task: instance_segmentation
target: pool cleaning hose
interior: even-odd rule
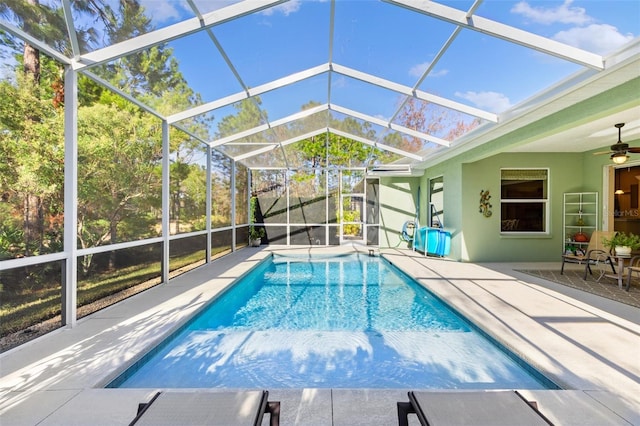
[[[415,230],[417,226],[415,221],[411,220],[405,222],[402,229],[401,236],[402,240],[408,242],[412,242],[414,238],[415,232]]]
[[[420,205],[420,187],[418,187],[417,200],[417,206],[416,211],[415,220],[410,220],[405,222],[402,229],[401,234],[401,239],[396,246],[397,248],[403,241],[408,242],[413,242],[415,235],[416,230],[419,226],[419,221]]]

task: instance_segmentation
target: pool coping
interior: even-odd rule
[[[309,248],[275,247],[247,248],[233,253],[82,319],[72,328],[62,328],[0,355],[0,419],[14,425],[80,424],[100,413],[104,424],[125,424],[132,419],[138,402],[146,401],[155,390],[145,389],[105,389],[101,388],[162,339],[180,326],[209,301],[273,252],[299,253],[332,253],[352,251],[369,252],[369,247]],[[564,388],[593,398],[631,424],[640,424],[640,365],[632,358],[640,343],[640,324],[566,295],[548,283],[519,276],[506,265],[479,265],[423,256],[410,250],[384,249],[375,251],[447,302],[493,337]],[[300,412],[303,396],[310,393],[325,405],[328,397],[334,412],[337,402],[333,395],[349,394],[363,404],[367,401],[382,400],[395,403],[407,390],[303,390],[272,390],[273,397],[280,395],[298,403],[296,417]],[[283,420],[288,415],[283,403]],[[329,424],[336,423],[335,413]]]

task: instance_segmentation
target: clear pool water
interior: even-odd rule
[[[555,386],[534,370],[501,349],[438,299],[383,259],[360,254],[322,259],[275,257],[259,266],[197,316],[177,333],[114,381],[108,387],[140,388],[157,387],[182,388],[348,388],[543,389]]]

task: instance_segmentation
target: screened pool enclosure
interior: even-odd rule
[[[381,223],[380,208],[397,209],[397,202],[381,196],[394,178],[421,179],[426,168],[488,141],[494,128],[537,109],[536,93],[546,90],[541,99],[550,98],[626,59],[568,43],[525,20],[538,16],[527,2],[461,1],[283,1],[10,0],[0,3],[1,68],[0,188],[2,216],[0,239],[0,289],[2,296],[2,338],[48,320],[56,326],[66,325],[105,306],[249,244],[251,233],[262,237],[262,244],[327,246],[353,243],[378,246],[383,225],[399,232],[403,223]],[[537,74],[523,84],[513,78],[527,73],[534,62]],[[606,14],[605,2],[598,3],[598,20],[619,19]],[[443,188],[441,176],[422,185]],[[557,8],[581,15],[567,1]],[[617,44],[633,42],[626,33]]]

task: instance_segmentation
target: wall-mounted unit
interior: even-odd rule
[[[386,165],[380,165],[367,168],[367,174],[371,176],[421,176],[422,172],[418,170],[414,170],[409,164],[390,164]]]

